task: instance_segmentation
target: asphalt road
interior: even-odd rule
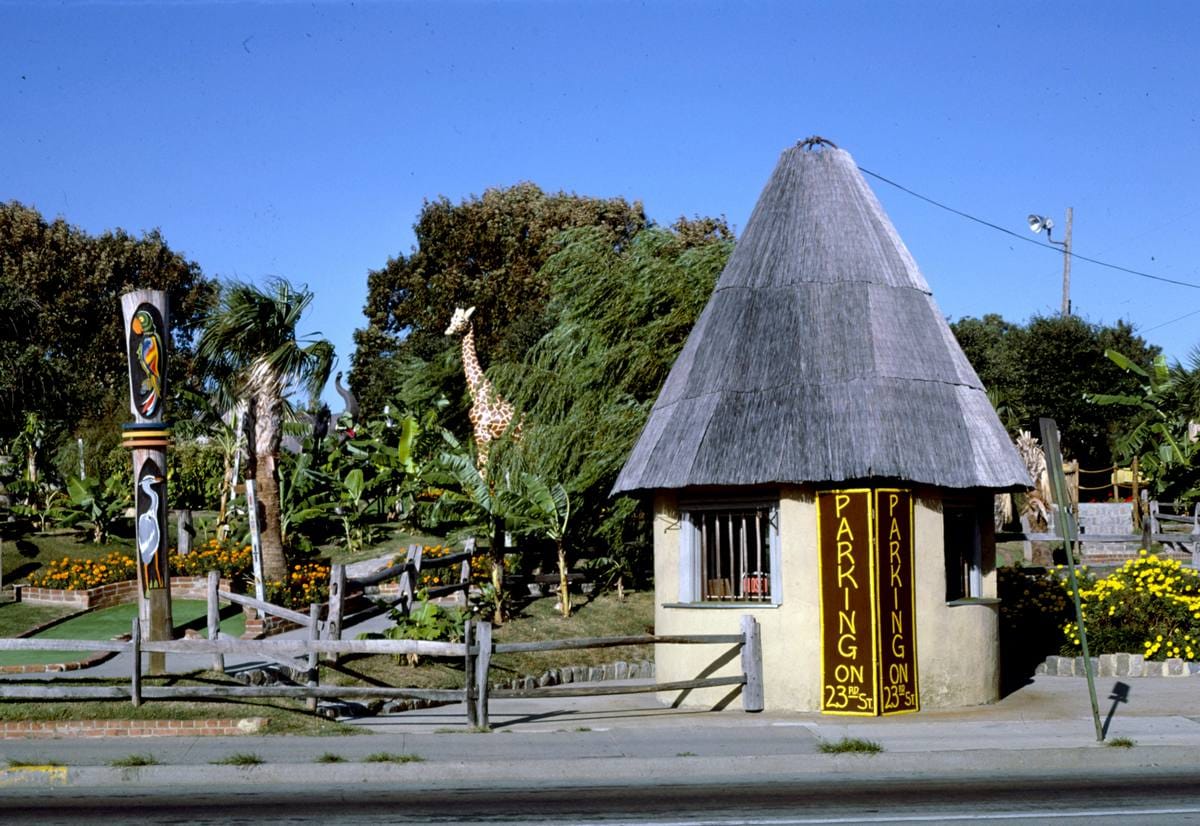
[[[544,788],[415,788],[400,782],[393,787],[332,785],[303,787],[268,785],[234,789],[184,785],[166,789],[75,790],[2,800],[4,823],[72,824],[147,821],[159,824],[317,823],[330,824],[415,824],[498,823],[687,826],[788,826],[801,824],[1002,822],[1007,824],[1067,822],[1106,823],[1200,823],[1200,769],[1095,772],[1090,777],[1006,775],[964,781],[962,776],[919,778],[833,778],[817,776],[768,782],[729,782],[720,776],[686,778],[686,782]]]

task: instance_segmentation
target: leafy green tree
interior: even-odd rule
[[[132,288],[164,289],[169,297],[171,316],[170,376],[182,376],[188,371],[197,325],[216,295],[216,283],[204,277],[198,265],[170,249],[157,229],[137,238],[119,229],[93,236],[59,218],[48,222],[35,209],[15,202],[0,203],[0,440],[10,440],[21,428],[26,412],[36,412],[46,424],[50,443],[68,437],[82,419],[100,417],[127,405],[128,387],[125,342],[119,296]],[[167,382],[173,416],[182,412],[174,395],[178,382]]]
[[[244,478],[256,480],[259,502],[263,512],[262,537],[264,577],[274,580],[282,579],[287,569],[282,539],[277,468],[289,391],[296,385],[314,400],[328,380],[334,357],[333,345],[323,338],[298,338],[297,327],[314,294],[304,288],[297,289],[284,279],[274,279],[263,289],[247,283],[231,282],[222,289],[218,307],[205,321],[198,346],[199,367],[210,388],[224,400],[220,407],[228,410],[238,401],[245,401],[252,428],[248,428],[248,459]]]
[[[398,397],[406,401],[418,401],[400,392],[414,362],[435,366],[441,385],[435,393],[460,401],[466,389],[457,363],[447,366],[445,356],[455,345],[442,335],[455,306],[479,306],[476,327],[477,348],[494,362],[518,361],[547,328],[542,312],[549,294],[549,277],[541,271],[544,263],[557,249],[556,239],[563,230],[591,226],[611,249],[620,249],[647,224],[641,204],[618,199],[598,199],[563,193],[549,194],[528,182],[508,188],[487,190],[456,205],[444,197],[426,202],[414,229],[418,246],[407,256],[399,255],[368,275],[367,327],[355,332],[356,351],[350,380],[365,413],[378,414],[384,403]]]
[[[1062,435],[1064,450],[1086,469],[1097,469],[1113,464],[1117,440],[1133,424],[1129,414],[1113,416],[1113,408],[1105,410],[1087,400],[1088,394],[1125,394],[1138,392],[1137,377],[1124,371],[1105,356],[1105,350],[1121,351],[1143,369],[1149,369],[1160,351],[1136,335],[1132,327],[1122,320],[1113,325],[1094,325],[1077,316],[1032,317],[1025,325],[1013,324],[994,314],[981,319],[963,318],[951,325],[964,351],[992,398],[1003,410],[1006,426],[1014,433],[1022,428],[1036,433],[1039,417],[1054,417]]]

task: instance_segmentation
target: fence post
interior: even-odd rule
[[[462,591],[456,596],[456,602],[460,605],[465,607],[469,602],[469,596],[471,572],[471,564],[470,559],[463,561],[460,571],[460,582],[464,587]],[[469,552],[473,558],[476,548],[476,537],[470,537],[465,540],[463,548],[465,552]]]
[[[1141,524],[1142,546],[1149,554],[1151,548],[1153,528],[1148,497],[1148,490],[1142,489],[1140,496],[1140,501],[1137,505],[1141,511]]]
[[[1197,553],[1200,548],[1200,502],[1197,502],[1193,510],[1193,526],[1191,531],[1192,541],[1192,565],[1195,566],[1197,562]]]
[[[308,665],[307,685],[313,688],[317,687],[319,680],[318,652],[314,646],[308,654],[307,667]],[[313,643],[320,638],[320,606],[316,603],[310,603],[310,622],[308,640]],[[318,703],[317,697],[313,696],[306,699],[306,708],[310,711],[316,711]]]
[[[489,687],[489,671],[493,645],[492,640],[492,626],[490,622],[483,621],[479,623],[477,637],[478,653],[475,663],[476,674],[475,679],[475,685],[477,694],[476,709],[476,727],[486,730],[490,728],[488,703]]]
[[[215,642],[220,636],[219,600],[218,595],[220,573],[211,569],[208,573],[207,586],[207,611],[208,639]],[[214,652],[212,668],[215,672],[224,673],[225,667],[223,654]]]
[[[131,692],[131,702],[134,707],[139,707],[142,701],[141,694],[141,640],[140,621],[138,616],[134,616],[132,622],[131,641],[132,663]]]
[[[742,698],[744,712],[761,712],[764,708],[764,698],[761,641],[759,624],[753,615],[745,614],[741,618],[741,624],[743,639],[741,657],[741,663],[746,682],[743,688]]]
[[[399,591],[399,601],[402,607],[402,613],[406,615],[410,612],[414,599],[414,587],[420,570],[422,550],[419,545],[411,544],[408,549],[404,569],[398,581]]]
[[[339,563],[331,565],[329,591],[329,612],[326,631],[326,638],[337,641],[341,639],[342,625],[344,613],[346,578],[344,565]],[[336,652],[329,656],[331,661],[336,664],[339,660],[340,655]]]
[[[464,666],[464,700],[466,707],[467,721],[469,726],[473,728],[478,725],[477,712],[475,702],[477,690],[475,684],[475,658],[472,654],[473,634],[473,622],[468,618],[464,623],[463,639],[466,651]]]

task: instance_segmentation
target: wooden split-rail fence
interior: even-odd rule
[[[739,634],[675,635],[641,635],[503,643],[494,642],[490,622],[467,622],[464,640],[457,643],[385,639],[341,640],[309,638],[249,640],[231,638],[142,641],[138,618],[133,619],[130,639],[104,641],[32,639],[0,639],[0,650],[84,650],[130,654],[130,685],[56,685],[51,681],[31,685],[0,681],[0,700],[130,700],[135,707],[149,700],[251,699],[269,697],[304,698],[313,709],[319,699],[405,698],[464,703],[469,726],[488,728],[490,700],[593,696],[657,692],[669,693],[724,686],[740,686],[745,711],[763,710],[762,658],[759,625],[753,615],[743,615]],[[645,645],[726,645],[740,650],[741,674],[648,684],[592,685],[576,684],[542,688],[520,689],[491,689],[489,675],[493,655],[508,653],[602,648]],[[289,658],[307,658],[306,685],[243,686],[239,685],[146,686],[142,679],[142,655],[150,653],[223,656],[230,655],[257,656],[275,662],[287,662]],[[321,655],[341,656],[349,654],[378,654],[460,658],[465,662],[463,688],[445,689],[375,686],[319,686],[317,662]],[[726,662],[733,652],[723,652],[715,661]]]
[[[131,654],[131,685],[100,686],[54,685],[52,680],[29,686],[0,680],[0,700],[129,700],[136,706],[147,700],[249,699],[267,697],[302,698],[313,711],[320,699],[404,698],[465,703],[469,725],[487,728],[489,699],[593,696],[654,692],[682,692],[719,686],[740,686],[745,711],[763,710],[762,658],[759,624],[752,615],[743,615],[739,634],[598,637],[515,643],[494,643],[491,623],[467,621],[462,643],[382,639],[341,640],[342,629],[393,605],[406,613],[415,602],[423,564],[421,547],[410,546],[405,560],[366,577],[347,579],[343,565],[332,565],[328,609],[325,621],[318,603],[305,613],[219,589],[219,573],[208,573],[208,639],[143,640],[139,621],[135,617],[129,641],[52,640],[41,638],[0,639],[0,651],[12,650],[113,652]],[[740,648],[741,674],[651,684],[573,685],[528,689],[491,689],[489,678],[492,656],[505,653],[607,648],[644,645],[725,645]],[[319,686],[319,658],[333,660],[351,654],[377,654],[458,658],[464,661],[464,687],[452,689],[375,686]],[[256,657],[302,671],[306,685],[235,686],[142,686],[142,654],[211,655],[211,669],[223,673],[226,656]],[[309,631],[305,638],[245,640],[220,633],[219,605],[223,600],[292,622]],[[459,595],[464,604],[470,585],[470,561],[474,553],[474,540],[468,540],[465,551],[426,561],[423,569],[458,568],[459,581],[425,590],[428,598]],[[396,596],[349,615],[345,613],[350,593],[393,579],[400,580]],[[714,660],[720,664],[731,658],[729,651]],[[297,669],[297,658],[303,658],[304,669]]]

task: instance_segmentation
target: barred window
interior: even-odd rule
[[[778,505],[774,502],[755,502],[686,503],[682,509],[683,535],[681,543],[681,602],[779,603]]]

